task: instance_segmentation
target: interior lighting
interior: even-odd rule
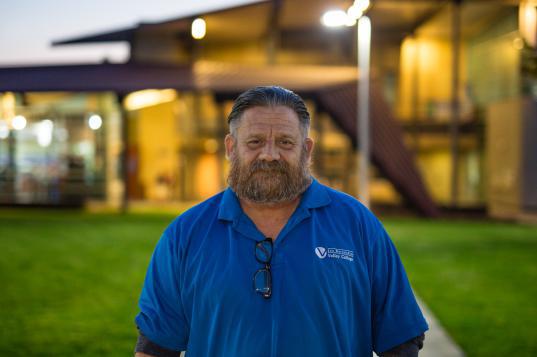
[[[206,34],[206,21],[201,18],[197,18],[192,22],[191,29],[191,33],[193,38],[199,40],[204,38]]]
[[[2,111],[5,118],[13,118],[15,115],[16,98],[13,92],[7,92],[2,95],[0,93],[0,111]]]
[[[4,120],[0,120],[0,139],[6,139],[9,135],[9,128],[7,122]]]
[[[53,123],[50,119],[45,119],[37,124],[36,129],[37,141],[39,146],[44,147],[48,147],[51,143],[52,139],[53,127]]]
[[[137,110],[142,108],[159,104],[172,101],[177,98],[177,92],[173,89],[165,89],[163,90],[149,89],[131,93],[125,98],[124,105],[126,109],[130,111]]]
[[[99,115],[95,114],[94,114],[90,116],[88,120],[88,124],[91,130],[98,130],[102,125],[102,119]]]
[[[25,117],[21,115],[16,115],[12,120],[12,127],[16,130],[22,130],[26,127],[27,123],[27,121]]]
[[[330,10],[323,14],[322,18],[321,19],[322,24],[327,27],[339,27],[348,25],[350,21],[349,22],[349,17],[345,11],[341,10]]]
[[[528,0],[526,1],[522,1],[519,7],[519,31],[521,35],[528,45],[533,48],[537,47],[537,0]]]
[[[524,47],[524,41],[519,37],[515,37],[517,38],[513,39],[513,47],[517,50],[522,50]]]

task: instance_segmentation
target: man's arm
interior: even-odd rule
[[[380,357],[417,357],[420,349],[423,347],[423,342],[425,337],[423,333],[421,335],[414,338],[406,342],[387,351],[380,354]]]
[[[143,336],[139,336],[135,352],[140,352],[152,356],[170,356],[148,343],[150,338],[152,344],[174,351],[187,350],[189,328],[181,302],[181,293],[179,275],[180,270],[179,255],[179,238],[176,228],[171,224],[164,232],[155,249],[150,261],[139,302],[140,312],[135,319],[136,324]],[[175,352],[172,356],[179,356],[179,352]]]
[[[181,352],[170,350],[162,347],[156,344],[149,340],[146,336],[139,332],[139,334],[135,349],[135,357],[179,357]]]

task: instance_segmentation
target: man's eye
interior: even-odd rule
[[[259,145],[261,141],[257,139],[253,139],[251,140],[250,140],[246,143],[251,146]]]
[[[293,142],[289,140],[281,140],[280,143],[281,145],[288,146],[292,146],[293,144]]]

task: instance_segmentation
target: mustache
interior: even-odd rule
[[[288,172],[291,166],[286,162],[282,160],[266,161],[257,159],[250,164],[248,168],[248,172],[249,176],[257,172],[273,172],[277,173]]]

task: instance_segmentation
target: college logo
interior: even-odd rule
[[[322,247],[317,247],[316,249],[315,247],[315,252],[320,259],[322,259],[326,258],[327,254],[327,252],[326,248]]]
[[[334,259],[341,259],[353,262],[354,258],[354,251],[336,248],[334,248],[316,247],[315,250],[316,255],[321,259],[329,258]]]

